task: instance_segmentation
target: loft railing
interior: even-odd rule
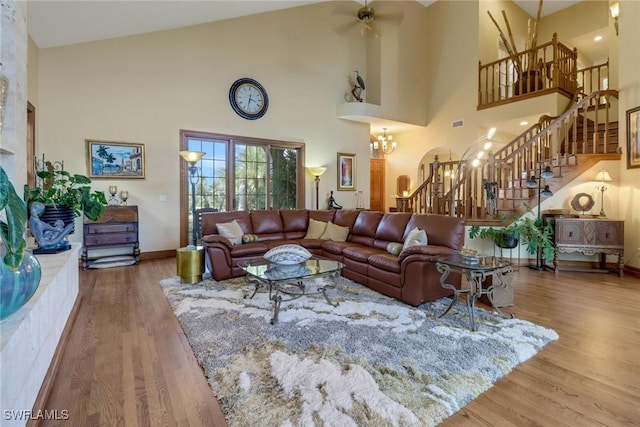
[[[457,161],[440,162],[438,158],[430,165],[429,176],[410,196],[397,198],[398,211],[452,215],[474,220],[484,220],[498,217],[500,213],[515,212],[525,204],[534,207],[537,202],[537,189],[526,188],[525,181],[532,175],[538,176],[541,167],[551,166],[556,176],[561,176],[563,166],[576,164],[578,154],[605,154],[618,152],[617,127],[610,111],[618,95],[616,90],[601,90],[581,97],[564,113],[558,117],[542,116],[539,121],[495,153],[490,153],[486,160],[476,169],[468,165],[462,169],[457,185],[453,182],[459,165]],[[557,190],[551,182],[553,192]]]
[[[479,61],[478,76],[478,109],[483,109],[507,103],[524,98],[559,92],[571,97],[577,89],[577,49],[573,50],[559,42],[554,32],[551,42],[484,65]]]

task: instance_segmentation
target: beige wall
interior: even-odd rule
[[[326,165],[328,169],[320,183],[321,196],[336,188],[336,152],[357,153],[357,190],[363,190],[365,201],[369,200],[368,125],[337,119],[335,106],[344,100],[344,93],[349,90],[348,79],[354,69],[363,69],[363,42],[358,31],[339,36],[328,24],[334,5],[322,4],[169,31],[41,50],[39,58],[38,135],[39,154],[45,152],[48,159],[64,160],[66,169],[74,172],[87,173],[85,139],[144,143],[146,151],[146,180],[94,180],[94,188],[105,191],[112,183],[130,192],[129,204],[139,205],[141,228],[141,248],[142,252],[176,248],[179,243],[179,173],[180,159],[178,155],[179,131],[184,129],[306,143],[306,162],[308,166]],[[245,121],[234,113],[228,103],[228,90],[235,79],[246,76],[254,78],[263,84],[269,95],[269,110],[261,120]],[[346,207],[355,207],[355,192],[335,192],[336,201]],[[307,208],[312,206],[311,179],[308,175],[305,183]],[[160,202],[161,196],[167,196],[167,202]]]
[[[329,169],[320,182],[321,195],[336,187],[336,151],[350,152],[358,154],[357,188],[364,191],[365,204],[369,200],[368,124],[336,119],[336,105],[344,101],[354,69],[367,70],[368,95],[385,105],[392,105],[403,115],[426,124],[394,135],[400,148],[387,158],[387,206],[395,206],[396,176],[408,173],[415,189],[420,159],[433,148],[452,149],[455,157],[492,125],[490,118],[483,117],[476,111],[477,61],[497,46],[495,29],[488,36],[482,35],[491,24],[485,10],[497,5],[473,2],[439,1],[424,9],[406,9],[400,31],[384,33],[367,48],[356,30],[339,35],[335,30],[334,4],[327,3],[176,30],[39,51],[38,146],[50,158],[64,159],[68,169],[86,172],[85,138],[145,143],[147,151],[147,180],[95,181],[97,189],[106,189],[110,183],[131,191],[130,203],[140,205],[142,251],[153,251],[178,247],[178,131],[184,129],[305,142],[307,166],[327,165]],[[626,221],[626,252],[630,265],[640,266],[635,249],[640,247],[640,237],[636,237],[639,211],[640,169],[626,169],[623,161],[611,175],[617,180],[606,194],[606,211]],[[640,105],[637,47],[640,2],[622,1],[619,46],[622,131],[625,110]],[[230,83],[242,76],[257,78],[268,90],[271,104],[265,118],[251,122],[237,117],[226,100]],[[587,176],[542,208],[565,206],[572,192],[590,187]],[[335,192],[337,202],[347,207],[356,206],[355,192]],[[312,206],[312,179],[308,176],[305,184],[307,208]],[[464,128],[451,129],[451,121],[464,119]],[[511,135],[499,132],[498,139],[505,143]],[[511,21],[513,5],[505,4]],[[158,201],[161,194],[169,196],[166,203]]]

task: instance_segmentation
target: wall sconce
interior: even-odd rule
[[[192,246],[187,248],[195,250],[197,246],[196,214],[195,193],[195,187],[199,179],[197,172],[199,169],[196,165],[206,153],[197,151],[180,151],[179,154],[189,165],[188,169],[191,186],[191,195],[192,217]]]
[[[397,143],[393,139],[392,135],[387,135],[386,130],[388,129],[383,127],[383,134],[377,137],[378,140],[371,143],[372,150],[377,150],[385,155],[390,154],[397,149]]]
[[[608,188],[606,182],[612,182],[613,180],[608,173],[607,169],[602,169],[596,174],[595,181],[599,181],[599,185],[596,188],[601,191],[601,209],[599,215],[601,217],[606,217],[604,209],[604,193]]]
[[[525,186],[528,188],[538,188],[537,220],[541,223],[541,197],[550,197],[554,195],[550,188],[549,184],[542,187],[541,182],[542,179],[547,179],[552,178],[554,174],[550,166],[547,166],[542,170],[542,164],[540,164],[538,177],[531,175],[530,179],[525,182]],[[530,268],[537,270],[545,270],[546,266],[542,264],[541,250],[539,249],[536,255],[536,262],[535,266],[529,265]]]
[[[610,9],[611,15],[614,20],[614,25],[616,33],[617,37],[618,36],[619,30],[618,24],[619,18],[619,2],[615,2],[615,3],[610,4],[609,9]]]
[[[319,188],[320,176],[324,174],[325,173],[327,168],[325,167],[308,167],[307,170],[314,176],[316,195],[316,210],[320,209],[319,208]]]

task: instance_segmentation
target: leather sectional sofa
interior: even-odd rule
[[[441,287],[439,282],[440,274],[436,269],[434,257],[460,251],[464,241],[464,219],[439,215],[402,213],[388,213],[360,210],[257,210],[255,211],[207,212],[200,215],[200,230],[208,269],[217,281],[244,275],[238,265],[248,259],[261,256],[271,248],[284,244],[298,244],[306,248],[311,253],[342,262],[345,266],[342,275],[379,292],[415,306],[453,293]],[[305,238],[310,219],[350,228],[346,241],[337,241]],[[427,231],[428,245],[408,247],[397,256],[387,252],[387,245],[392,242],[402,243],[414,227]],[[232,222],[236,220],[244,233],[257,240],[251,243],[233,244],[219,233],[215,224]],[[446,281],[460,286],[460,275],[453,272]]]

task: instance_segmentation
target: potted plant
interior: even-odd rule
[[[62,207],[72,212],[70,217],[62,218],[66,224],[83,213],[88,218],[93,221],[97,220],[103,213],[106,202],[104,192],[92,191],[90,185],[92,181],[84,175],[72,174],[64,170],[50,170],[36,172],[41,184],[31,188],[25,185],[24,192],[24,198],[29,209],[34,202],[41,202],[49,209]],[[47,212],[40,217],[45,220]],[[53,214],[54,219],[58,218],[57,214]]]
[[[519,239],[525,245],[526,251],[530,254],[536,254],[540,251],[541,256],[544,261],[548,263],[552,263],[555,252],[555,248],[553,242],[553,226],[549,220],[543,223],[542,219],[530,216],[531,211],[528,207],[528,213],[516,219],[505,227],[499,228],[490,227],[482,228],[478,225],[471,226],[469,233],[469,237],[473,239],[477,237],[492,239],[496,245],[502,248],[509,248],[512,243],[514,248],[518,243],[513,244],[513,239]],[[506,221],[506,217],[502,217],[503,221]]]
[[[0,213],[4,215],[0,223],[0,236],[3,244],[0,250],[2,257],[0,264],[0,319],[3,319],[14,312],[28,301],[35,292],[39,284],[41,276],[41,270],[37,259],[32,255],[26,252],[27,245],[25,235],[27,216],[26,204],[17,194],[4,169],[0,165]]]

